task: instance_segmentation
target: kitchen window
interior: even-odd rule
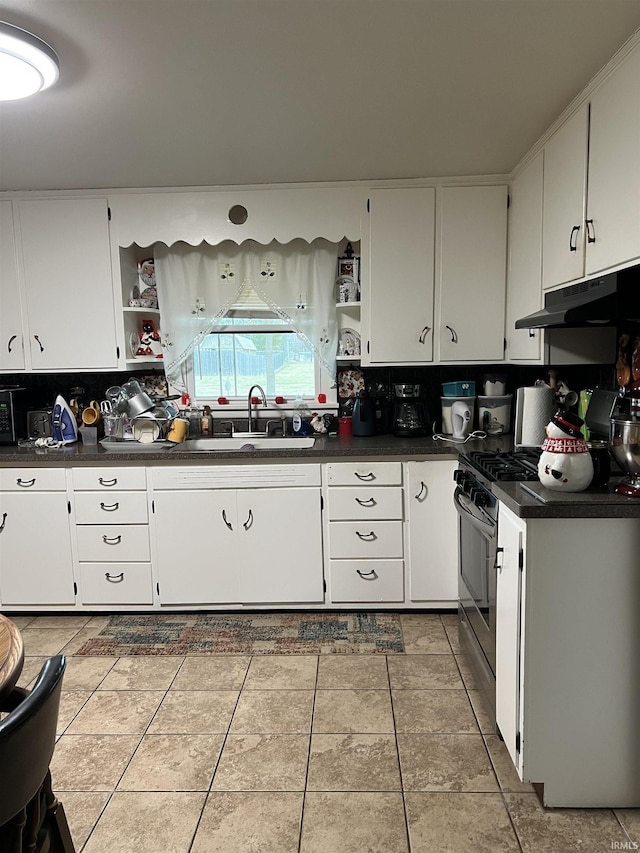
[[[171,388],[189,394],[196,402],[214,404],[221,396],[231,402],[245,403],[249,388],[258,382],[270,398],[281,396],[291,403],[298,397],[311,400],[324,393],[329,401],[335,400],[335,362],[338,334],[334,289],[339,245],[320,239],[309,242],[299,239],[283,244],[274,241],[266,246],[249,241],[239,245],[226,241],[216,246],[177,244],[169,247],[159,243],[154,249],[156,274],[165,347],[165,368]]]

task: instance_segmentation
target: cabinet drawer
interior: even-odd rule
[[[327,473],[327,481],[329,485],[360,485],[365,483],[369,485],[402,485],[402,462],[364,462],[349,463],[328,463],[326,467]]]
[[[103,492],[80,492],[75,495],[75,511],[77,524],[145,524],[148,520],[147,497],[146,492],[111,492],[107,495]]]
[[[404,587],[403,583],[404,565],[402,560],[330,560],[331,582],[331,601],[336,602],[402,602],[404,598]]]
[[[403,558],[403,521],[372,521],[364,520],[358,521],[329,522],[330,558]]]
[[[151,564],[147,563],[85,563],[80,566],[81,591],[82,603],[87,604],[125,604],[140,605],[153,603]]]
[[[73,486],[76,491],[109,491],[132,490],[146,490],[146,469],[139,467],[132,468],[124,467],[93,467],[89,468],[73,468]]]
[[[78,557],[79,561],[114,562],[126,561],[141,562],[150,561],[149,535],[149,529],[147,525],[88,525],[77,527]]]
[[[65,468],[7,468],[0,470],[0,491],[66,491],[66,486]]]
[[[346,520],[375,519],[403,519],[403,490],[396,487],[355,487],[353,488],[329,488],[328,493],[328,508],[330,520],[342,519]]]

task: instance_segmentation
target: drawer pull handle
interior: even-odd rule
[[[356,570],[357,574],[363,579],[368,580],[374,580],[378,578],[377,573],[373,569],[368,572],[363,572],[360,570]]]
[[[117,511],[119,508],[119,502],[116,502],[113,504],[108,505],[103,502],[100,503],[100,508],[105,511],[110,512]]]
[[[114,478],[110,480],[105,480],[104,478],[100,477],[98,481],[100,485],[107,487],[111,487],[117,484],[117,478]]]
[[[4,531],[7,515],[6,511],[2,516],[2,522],[0,525],[0,533]]]
[[[124,571],[117,575],[112,575],[108,572],[106,572],[105,577],[109,583],[121,583],[124,579]]]
[[[418,501],[422,501],[427,495],[427,488],[425,482],[421,481],[419,493],[413,497]]]
[[[18,486],[24,488],[28,488],[34,486],[36,482],[36,478],[32,478],[31,480],[23,480],[19,477],[16,482]]]
[[[252,511],[253,510],[249,509],[249,514],[247,520],[243,525],[245,531],[248,531],[251,526],[252,526],[253,522],[253,516]]]
[[[233,530],[232,524],[227,520],[226,514],[226,510],[224,508],[222,511],[222,518],[225,524],[229,530]]]
[[[358,531],[356,531],[356,535],[362,540],[367,541],[373,541],[377,539],[375,532],[371,531],[370,533],[366,534],[362,534]]]
[[[355,472],[355,476],[359,479],[365,481],[371,481],[375,479],[375,475],[373,472],[367,473],[369,474],[362,475],[357,472]]]
[[[370,498],[365,500],[363,500],[359,498],[355,498],[356,502],[361,506],[366,507],[372,507],[376,505],[376,502],[374,498]]]
[[[123,536],[119,535],[110,538],[103,534],[103,542],[108,545],[116,545],[121,543],[122,537]]]

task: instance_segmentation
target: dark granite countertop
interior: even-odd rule
[[[0,447],[0,467],[19,465],[60,465],[69,466],[81,464],[135,464],[143,465],[165,463],[213,464],[229,461],[268,461],[324,462],[336,459],[379,458],[421,459],[431,457],[457,459],[459,449],[510,449],[512,442],[511,436],[471,441],[461,444],[427,438],[401,438],[390,435],[367,437],[343,437],[322,435],[316,437],[315,445],[308,449],[284,448],[264,450],[219,450],[208,452],[183,451],[180,444],[169,447],[163,444],[137,445],[122,442],[117,451],[108,451],[101,445],[85,445],[78,443],[59,448],[13,447]]]
[[[558,518],[640,518],[640,500],[615,494],[615,487],[621,478],[612,478],[606,487],[590,489],[579,493],[565,493],[547,489],[539,483],[497,482],[492,485],[492,492],[499,500],[518,516],[525,519]],[[538,497],[531,494],[527,489],[535,491]]]

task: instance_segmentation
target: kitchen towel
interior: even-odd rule
[[[551,419],[556,409],[556,403],[553,393],[553,389],[545,385],[522,387],[517,390],[515,437],[515,447],[540,447],[546,436],[545,428]]]

